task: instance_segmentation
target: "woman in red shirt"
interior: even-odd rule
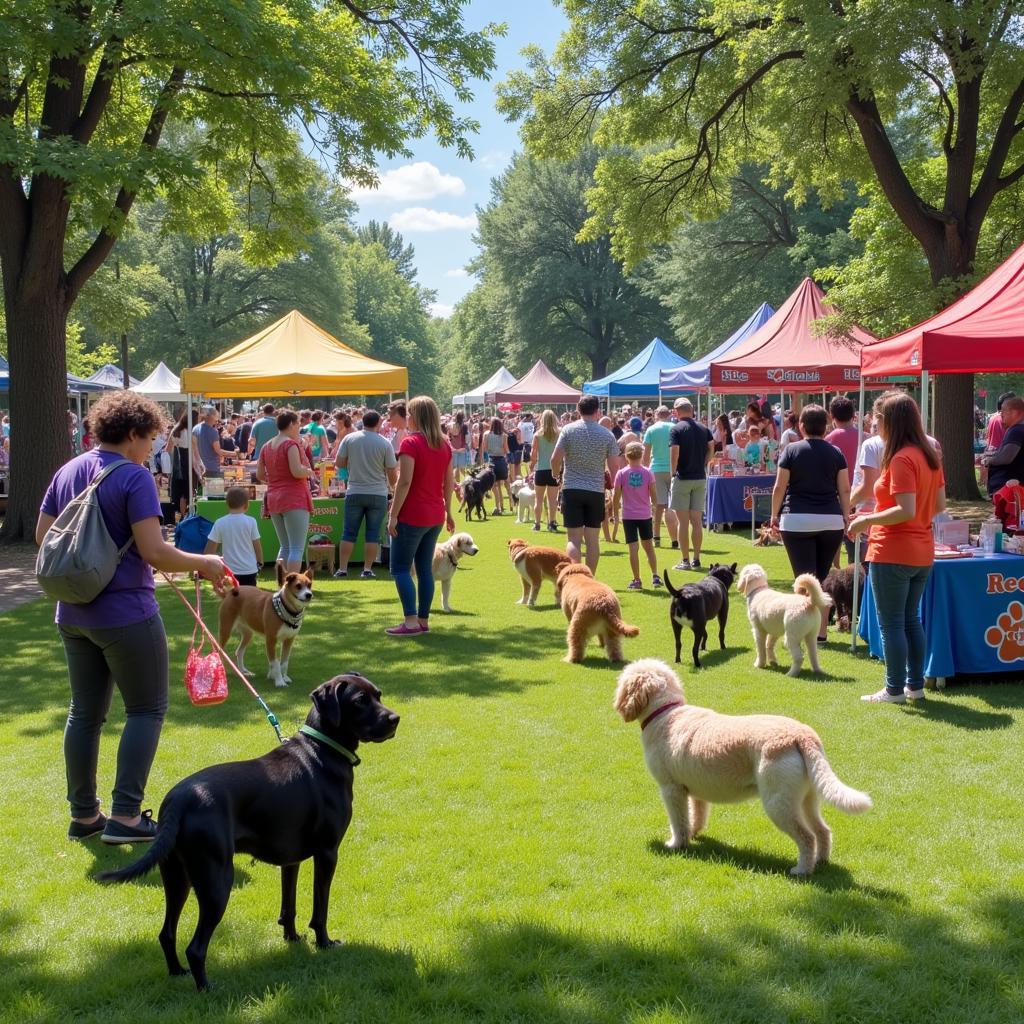
[[[299,438],[299,417],[294,411],[283,411],[277,417],[278,436],[261,446],[257,469],[257,479],[268,484],[266,504],[280,543],[279,560],[283,563],[286,573],[300,571],[313,506],[308,479],[314,472],[306,460]]]
[[[885,688],[860,699],[875,703],[903,703],[924,698],[925,638],[918,607],[934,560],[933,516],[947,507],[940,456],[926,436],[917,404],[907,395],[899,392],[883,400],[878,413],[878,433],[884,442],[880,475],[874,486],[875,511],[857,516],[848,527],[851,539],[870,529],[867,554],[875,603],[882,636],[886,678]]]
[[[386,630],[388,635],[400,637],[417,635],[429,631],[429,614],[434,592],[432,564],[436,541],[443,524],[453,533],[455,524],[451,511],[451,499],[454,487],[452,451],[441,430],[439,409],[431,397],[419,396],[409,401],[407,409],[409,432],[402,441],[398,451],[399,475],[388,523],[388,530],[393,540],[390,553],[390,569],[403,607],[404,623]],[[417,583],[413,582],[411,571],[415,564]]]

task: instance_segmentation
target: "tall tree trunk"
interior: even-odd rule
[[[40,502],[54,473],[72,454],[66,419],[67,401],[66,356],[66,313],[60,292],[52,291],[42,296],[19,299],[8,295],[6,305],[9,360],[11,366],[10,399],[11,430],[10,495],[0,538],[0,542],[11,543],[33,540]]]

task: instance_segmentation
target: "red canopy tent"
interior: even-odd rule
[[[712,362],[710,369],[710,388],[720,392],[745,393],[773,390],[800,392],[815,392],[829,390],[846,390],[857,385],[860,375],[860,347],[878,340],[873,334],[857,326],[852,328],[848,337],[838,338],[815,334],[812,323],[837,311],[825,301],[824,292],[809,278],[805,278],[772,317],[747,339],[728,353],[728,359]]]
[[[513,384],[503,389],[486,393],[484,399],[487,404],[494,404],[500,402],[575,404],[581,396],[581,391],[570,386],[555,376],[542,361],[538,360],[526,374]]]

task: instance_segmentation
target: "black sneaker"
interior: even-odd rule
[[[679,545],[678,540],[673,540],[671,543],[671,548],[674,549],[678,549]]]
[[[104,843],[114,845],[151,842],[156,838],[157,828],[157,823],[153,818],[151,808],[142,812],[140,822],[135,826],[128,826],[111,819],[107,821],[101,839]]]
[[[541,528],[539,523],[534,523],[532,530],[534,532],[540,532]]]
[[[85,824],[72,820],[69,826],[67,837],[70,840],[80,841],[90,838],[103,832],[108,820],[101,812],[96,820],[89,824]]]
[[[692,569],[698,569],[702,568],[699,558],[692,558],[691,565]]]

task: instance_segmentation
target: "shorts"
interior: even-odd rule
[[[539,469],[535,471],[535,486],[540,487],[558,487],[558,481],[554,476],[550,469]]]
[[[564,526],[568,529],[586,528],[595,529],[600,527],[605,517],[605,497],[603,492],[578,489],[562,490],[562,510]]]
[[[522,448],[518,448],[509,450],[509,460],[512,464],[517,465],[521,464],[523,457],[523,452]]]
[[[240,586],[250,586],[255,587],[258,583],[258,573],[246,574],[239,573],[235,575],[237,581]]]
[[[671,509],[678,512],[683,511],[704,511],[707,485],[706,479],[686,480],[676,478],[672,480],[669,505]]]
[[[655,479],[656,497],[656,505],[667,506],[669,502],[672,477],[671,472],[658,472],[653,474]]]
[[[452,464],[454,469],[468,468],[471,463],[469,449],[463,448],[461,449],[453,449],[452,456]]]
[[[387,510],[388,498],[383,495],[359,494],[346,493],[344,505],[344,516],[342,538],[343,542],[356,543],[360,527],[364,520],[366,525],[364,537],[365,543],[379,543],[381,530]]]
[[[647,541],[653,539],[653,518],[648,518],[644,519],[622,519],[624,529],[625,541],[628,544],[632,544],[638,541]]]
[[[490,461],[490,466],[494,473],[495,481],[507,481],[509,476],[508,465],[505,456],[491,456]]]

